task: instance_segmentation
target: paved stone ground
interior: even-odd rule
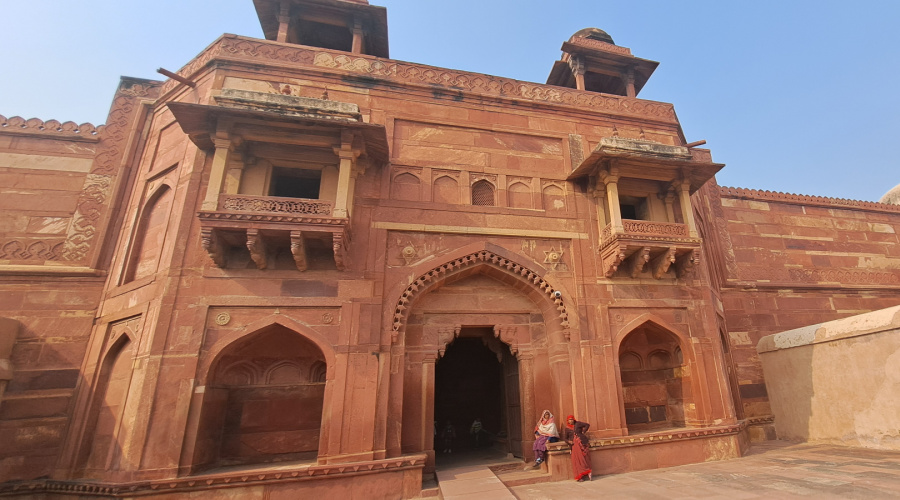
[[[639,499],[643,500],[668,499],[795,499],[900,499],[900,452],[892,452],[822,445],[794,444],[776,441],[754,445],[744,458],[593,478],[591,482],[578,483],[571,481],[516,486],[509,489],[520,500],[568,499]]]

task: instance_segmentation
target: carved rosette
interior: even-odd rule
[[[475,265],[487,265],[518,277],[547,296],[555,305],[559,314],[560,325],[568,332],[569,322],[567,310],[561,298],[555,296],[556,290],[545,280],[535,272],[511,260],[487,250],[483,250],[459,258],[434,268],[416,279],[403,291],[395,309],[392,326],[392,341],[396,342],[407,320],[410,305],[419,294],[429,289],[432,285]]]

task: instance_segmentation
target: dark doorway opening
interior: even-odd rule
[[[521,415],[519,397],[518,364],[508,347],[493,336],[493,327],[473,328],[462,328],[459,336],[447,347],[444,356],[436,363],[435,378],[435,412],[436,434],[434,447],[438,461],[451,454],[476,450],[492,450],[521,456]],[[473,432],[473,424],[477,418],[481,421],[482,430],[477,439]],[[451,439],[449,447],[445,439],[449,433],[447,429],[448,424],[452,426],[455,439]]]

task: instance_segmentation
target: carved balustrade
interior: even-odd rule
[[[241,195],[220,195],[219,202],[219,210],[230,211],[275,213],[280,214],[293,214],[316,215],[331,217],[334,203],[330,201],[320,200],[302,199],[275,197],[268,197]]]
[[[632,278],[649,277],[660,279],[671,275],[669,269],[673,266],[677,277],[686,277],[699,261],[700,239],[691,237],[687,225],[677,223],[622,219],[623,232],[615,232],[611,224],[606,226],[600,233],[600,254],[604,275],[609,278],[616,276],[628,276]]]

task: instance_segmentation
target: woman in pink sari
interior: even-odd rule
[[[585,433],[589,428],[591,424],[576,421],[573,415],[567,416],[567,426],[565,434],[565,441],[571,445],[571,458],[575,481],[592,481],[592,468],[589,444],[589,440]]]

